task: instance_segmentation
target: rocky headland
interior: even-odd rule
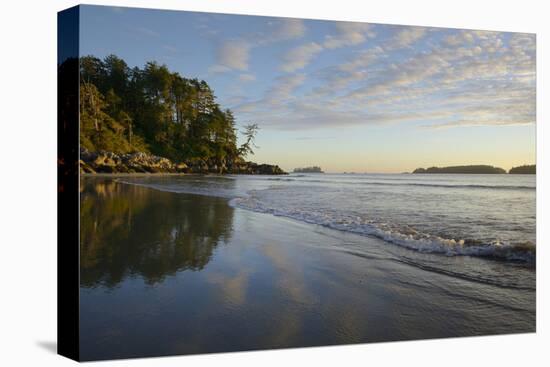
[[[247,174],[274,175],[287,174],[278,165],[260,164],[252,162],[239,158],[231,160],[225,160],[217,161],[201,159],[191,159],[185,162],[174,162],[166,158],[157,156],[147,153],[140,152],[120,154],[107,151],[92,152],[82,147],[80,153],[80,174],[109,173],[180,173],[207,174]]]

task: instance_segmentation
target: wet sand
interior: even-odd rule
[[[88,360],[219,352],[434,338],[531,332],[535,331],[535,291],[477,282],[421,267],[403,260],[409,253],[383,241],[231,207],[226,199],[204,196],[171,193],[118,183],[109,178],[82,178],[81,201],[81,358]],[[451,261],[465,262],[478,261],[462,258]]]

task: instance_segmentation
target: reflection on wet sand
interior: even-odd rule
[[[115,286],[129,276],[141,276],[150,284],[162,282],[165,277],[185,269],[200,270],[210,261],[214,248],[221,242],[227,242],[231,235],[232,228],[233,210],[225,200],[198,196],[180,196],[141,187],[121,184],[109,179],[85,178],[81,182],[81,287],[93,287],[100,284],[111,287]]]

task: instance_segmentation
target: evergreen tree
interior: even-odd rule
[[[110,55],[102,60],[93,56],[82,57],[80,61],[81,77],[81,145],[91,151],[104,149],[119,153],[137,151],[150,152],[178,162],[193,159],[213,160],[222,163],[249,154],[253,154],[254,138],[258,128],[255,124],[247,126],[244,131],[246,142],[238,148],[234,114],[229,110],[220,107],[210,86],[204,80],[188,79],[155,62],[148,62],[142,69],[137,67],[131,68],[121,59],[114,55]]]

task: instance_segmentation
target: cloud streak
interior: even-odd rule
[[[282,71],[287,72],[292,72],[303,68],[319,53],[323,50],[323,47],[317,43],[313,42],[296,47],[292,49],[286,53],[283,57],[283,63],[280,67]]]
[[[250,45],[246,41],[238,40],[229,40],[231,41],[226,41],[221,44],[217,51],[217,58],[219,66],[224,67],[228,70],[239,70],[243,71],[248,70],[249,55],[250,49]],[[218,70],[224,70],[223,68]]]
[[[323,46],[328,49],[340,48],[341,47],[357,45],[365,42],[369,38],[374,38],[376,34],[372,29],[372,25],[365,23],[340,22],[336,23],[337,35],[326,35]]]
[[[510,126],[535,124],[535,44],[533,35],[475,31],[447,31],[442,37],[437,31],[416,27],[394,31],[391,38],[355,53],[347,61],[308,73],[301,73],[294,86],[291,73],[288,79],[279,79],[275,87],[266,92],[265,97],[249,105],[245,113],[257,113],[269,128],[294,130],[354,125],[413,124],[421,128],[434,129],[485,126]],[[286,54],[281,70],[290,73],[303,69],[326,48],[321,44],[310,42],[291,50]],[[349,37],[348,42],[359,42],[360,38]],[[301,86],[298,96],[296,84]],[[328,38],[332,43],[337,38]]]
[[[216,50],[216,54],[217,64],[211,66],[209,70],[214,73],[221,73],[234,70],[239,71],[244,71],[248,70],[249,66],[250,53],[253,48],[267,46],[273,43],[280,42],[303,37],[306,31],[306,28],[302,20],[298,19],[283,18],[283,19],[270,23],[272,28],[269,33],[257,32],[253,32],[236,39],[224,40],[220,42]]]
[[[315,57],[323,51],[362,44],[369,38],[373,38],[376,34],[372,29],[371,24],[347,22],[336,22],[336,34],[332,35],[326,35],[323,43],[311,42],[298,46],[290,50],[284,55],[280,69],[285,72],[291,72],[305,68]]]

